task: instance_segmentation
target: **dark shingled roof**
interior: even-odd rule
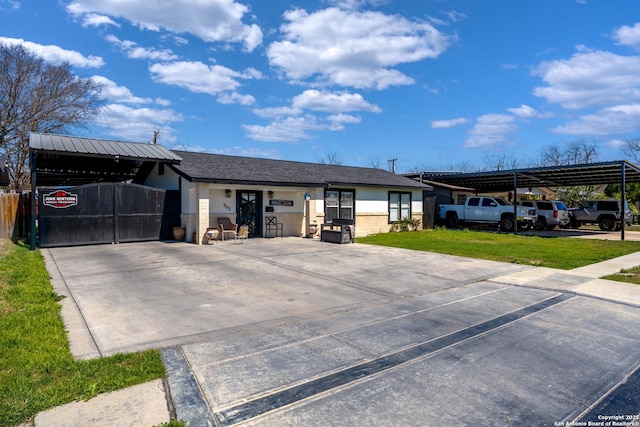
[[[403,188],[421,188],[426,189],[430,187],[403,176],[394,174],[380,169],[299,162],[201,153],[181,151],[174,151],[182,160],[180,164],[170,166],[179,174],[190,181],[213,183],[268,185],[281,186],[345,186],[349,185]]]

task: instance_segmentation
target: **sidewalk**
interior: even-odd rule
[[[98,396],[86,402],[73,402],[38,414],[33,424],[36,427],[88,425],[97,427],[126,426],[154,426],[169,422],[170,416],[167,392],[161,379]],[[640,286],[599,279],[600,277],[617,272],[624,268],[630,268],[640,265],[640,252],[568,271],[537,267],[530,268],[487,280],[508,285],[542,288],[570,292],[612,301],[640,306]],[[84,334],[81,327],[69,328],[69,340],[72,346],[83,340]],[[68,321],[64,314],[77,309],[69,297],[62,300],[68,303],[67,307],[63,307],[63,317]],[[54,274],[52,280],[62,280]],[[56,290],[65,284],[57,283]],[[92,354],[91,349],[85,350],[87,354]],[[49,252],[43,251],[46,259]]]

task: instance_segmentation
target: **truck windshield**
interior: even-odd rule
[[[509,205],[511,204],[502,198],[495,198],[496,202],[501,205]]]

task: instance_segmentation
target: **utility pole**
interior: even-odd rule
[[[393,158],[387,161],[391,164],[391,172],[395,174],[395,169],[396,171],[395,165],[398,158]]]

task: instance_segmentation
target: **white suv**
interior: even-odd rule
[[[561,201],[537,200],[525,201],[520,202],[521,205],[536,208],[537,218],[537,228],[541,230],[545,229],[552,230],[558,226],[565,228],[569,225],[571,218],[568,210],[565,204]]]

